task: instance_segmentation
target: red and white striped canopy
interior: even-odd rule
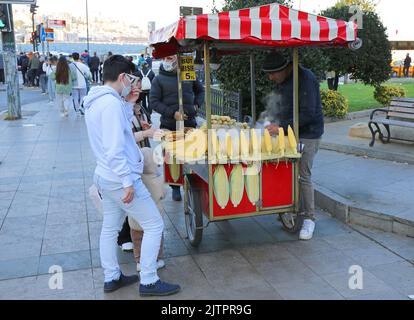
[[[186,40],[211,40],[217,43],[231,43],[255,46],[295,46],[328,44],[333,45],[345,45],[356,40],[357,32],[357,25],[353,22],[332,19],[292,9],[282,5],[275,3],[262,6],[214,14],[205,14],[182,17],[179,21],[164,28],[151,32],[149,40],[149,44],[155,48],[154,56],[159,57],[175,53],[179,45],[185,45]]]

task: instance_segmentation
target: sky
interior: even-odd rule
[[[116,0],[116,6],[113,0],[88,0],[89,6],[89,14],[92,19],[95,16],[103,16],[130,22],[139,25],[146,31],[148,21],[156,21],[156,28],[160,28],[174,22],[178,19],[179,11],[179,6],[184,6],[203,7],[205,13],[210,12],[213,5],[213,0]],[[387,28],[390,40],[414,40],[414,0],[374,0],[378,3],[378,12],[383,22]],[[64,11],[79,14],[85,11],[85,6],[86,0],[37,0],[39,7],[38,12],[47,14],[60,12]],[[309,12],[319,11],[335,4],[337,0],[293,0],[293,8]],[[217,6],[219,9],[224,0],[216,0]],[[59,18],[57,13],[55,18]]]

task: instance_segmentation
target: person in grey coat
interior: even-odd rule
[[[169,56],[164,59],[160,68],[159,75],[156,76],[152,82],[149,98],[150,104],[152,109],[161,114],[160,125],[160,129],[167,129],[173,131],[177,130],[176,125],[177,121],[181,120],[181,115],[179,111],[178,93],[177,70],[178,63],[177,56]],[[204,86],[198,80],[194,81],[186,81],[182,83],[183,91],[184,127],[191,127],[195,128],[197,125],[196,119],[197,113],[197,109],[203,105],[204,101]],[[180,186],[171,186],[173,190],[172,197],[174,201],[181,201]]]

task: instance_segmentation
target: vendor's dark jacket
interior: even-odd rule
[[[160,128],[164,128],[175,131],[176,129],[176,121],[173,115],[179,110],[178,97],[178,89],[177,76],[176,72],[168,72],[164,70],[162,64],[159,73],[152,82],[149,99],[153,110],[161,114],[161,123]],[[184,113],[189,117],[184,122],[185,127],[197,127],[196,119],[197,111],[194,105],[201,107],[204,102],[204,88],[201,83],[198,81],[188,81],[182,82],[183,86],[183,97]]]
[[[324,134],[324,123],[320,93],[319,83],[313,73],[309,70],[299,65],[298,75],[299,73],[299,134],[300,138],[309,139],[318,139]],[[279,126],[284,128],[286,134],[288,125],[289,125],[293,128],[293,72],[282,84],[276,86],[276,94],[280,95],[280,101],[277,113],[273,115],[275,119],[279,119]]]

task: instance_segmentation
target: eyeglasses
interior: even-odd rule
[[[140,81],[141,83],[141,79],[139,77],[129,74],[125,73],[126,78],[129,80],[132,86],[136,86]]]

